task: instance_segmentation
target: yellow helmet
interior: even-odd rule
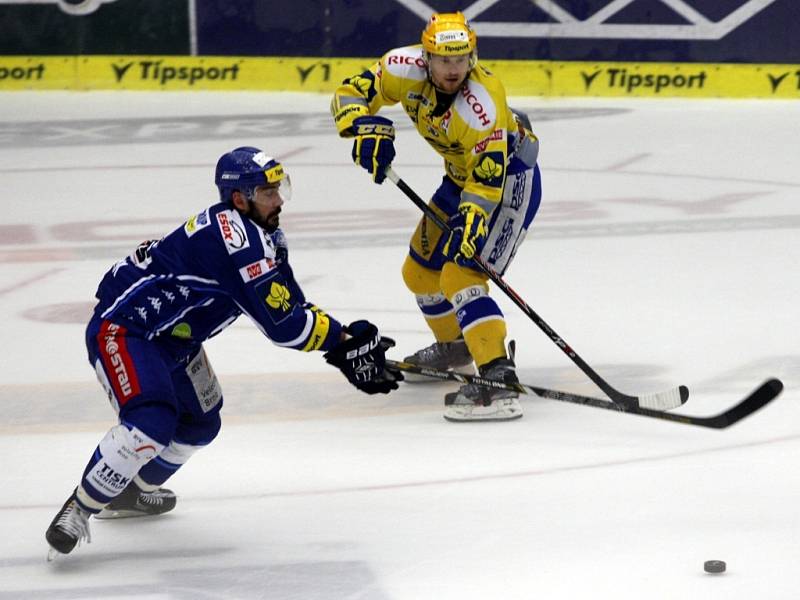
[[[476,50],[477,43],[475,33],[464,16],[460,11],[453,13],[434,13],[423,31],[421,39],[424,50],[430,54],[454,56],[458,55],[473,54]]]

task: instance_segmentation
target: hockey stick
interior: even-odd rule
[[[769,403],[779,395],[783,389],[783,383],[777,379],[769,379],[744,399],[729,409],[717,415],[709,417],[701,417],[676,414],[658,410],[633,406],[627,407],[611,401],[520,383],[510,384],[480,377],[428,368],[401,361],[387,360],[385,365],[389,368],[447,381],[453,381],[493,388],[511,390],[526,394],[534,394],[543,398],[621,412],[636,414],[641,416],[714,429],[724,429],[743,419]]]
[[[604,393],[616,403],[627,408],[643,407],[647,409],[666,410],[680,406],[688,399],[689,391],[684,385],[662,392],[633,396],[622,393],[613,387],[595,371],[494,271],[494,270],[481,256],[475,256],[474,261],[483,272],[543,331],[547,334],[550,338]],[[423,213],[437,225],[444,234],[449,234],[451,229],[389,166],[385,170],[386,177],[392,181]]]

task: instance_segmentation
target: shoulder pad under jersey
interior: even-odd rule
[[[391,50],[384,55],[383,60],[384,71],[395,77],[417,81],[424,81],[427,77],[427,65],[423,58],[423,51],[421,45],[417,45],[398,48]]]

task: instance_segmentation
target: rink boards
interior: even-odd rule
[[[331,92],[342,80],[369,67],[376,58],[264,57],[216,57],[145,55],[106,55],[102,56],[0,56],[0,90],[94,90],[181,91],[199,90],[230,91],[262,90],[271,91]],[[509,95],[550,96],[728,98],[769,98],[800,99],[800,64],[758,64],[595,62],[526,60],[482,60],[482,65],[500,76]]]

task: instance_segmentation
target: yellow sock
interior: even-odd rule
[[[493,319],[476,325],[470,328],[463,334],[468,348],[476,363],[479,367],[488,363],[497,358],[506,357],[505,340],[507,333],[505,321],[501,319]]]
[[[407,256],[402,269],[403,278],[409,290],[414,293],[427,324],[438,342],[450,342],[461,336],[461,331],[454,311],[450,310],[436,314],[430,314],[444,303],[449,303],[440,288],[439,284],[441,272],[432,270],[420,265],[409,256]]]

